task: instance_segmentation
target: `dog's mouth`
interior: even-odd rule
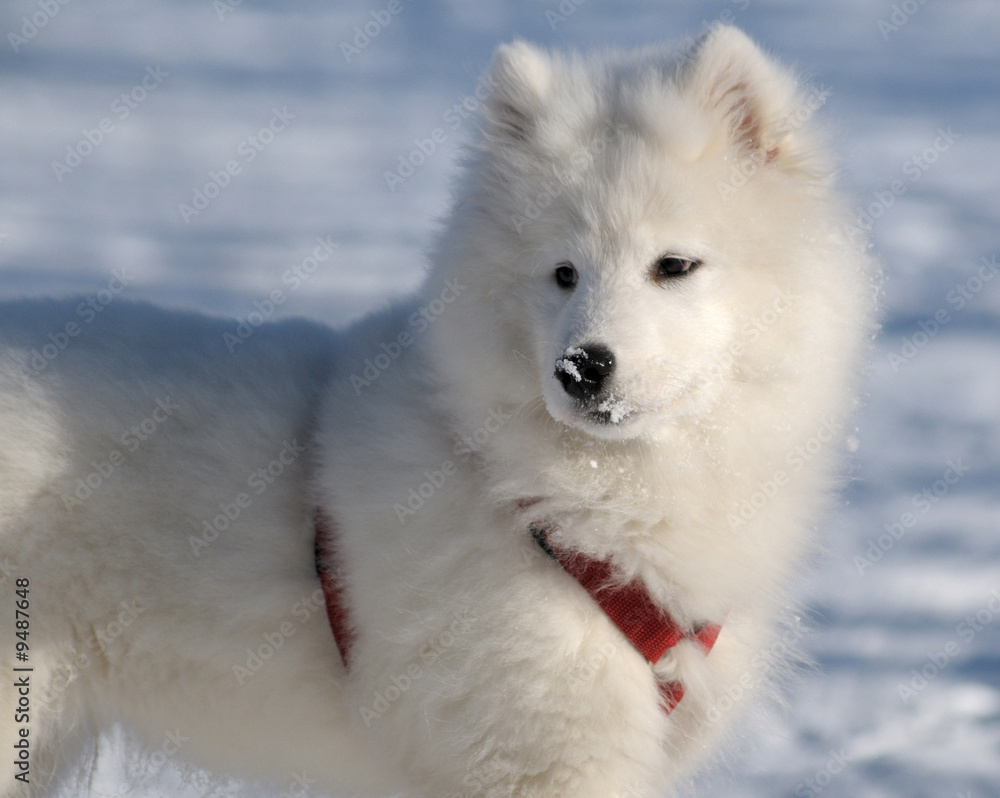
[[[549,408],[550,415],[557,421],[568,426],[586,433],[592,437],[610,439],[620,439],[631,437],[634,433],[633,427],[641,414],[635,406],[619,395],[609,394],[608,396],[588,402],[573,401],[568,403],[564,400]]]
[[[635,414],[635,409],[622,398],[611,393],[609,396],[596,402],[596,406],[592,406],[582,409],[583,416],[592,423],[609,426],[614,426],[626,423]]]

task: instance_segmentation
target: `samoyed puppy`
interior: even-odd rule
[[[686,54],[661,48],[580,56],[551,54],[521,42],[499,48],[489,74],[490,97],[420,296],[338,333],[304,322],[227,321],[126,303],[113,288],[74,301],[11,303],[0,314],[0,560],[3,582],[0,796],[44,796],[93,757],[92,735],[119,724],[147,750],[148,772],[171,756],[221,775],[260,779],[284,794],[634,798],[659,795],[692,773],[791,656],[784,585],[801,569],[814,522],[833,484],[870,332],[875,267],[849,234],[846,213],[831,184],[832,168],[810,121],[818,99],[736,29],[719,27]]]

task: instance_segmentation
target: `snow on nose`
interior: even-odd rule
[[[601,394],[614,370],[615,360],[611,351],[605,346],[598,344],[588,344],[581,347],[568,347],[561,357],[556,360],[554,376],[559,380],[567,394],[582,403],[592,402]]]

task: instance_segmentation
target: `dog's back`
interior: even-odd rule
[[[336,739],[338,662],[312,563],[314,532],[308,508],[309,439],[316,400],[333,367],[337,336],[321,326],[302,322],[255,326],[116,301],[89,306],[86,300],[13,302],[0,310],[0,577],[5,602],[0,659],[5,675],[20,667],[21,690],[6,676],[0,691],[2,748],[9,753],[23,739],[21,760],[4,755],[0,771],[0,795],[39,795],[57,774],[85,756],[93,732],[122,720],[152,749],[253,772],[266,744],[270,757],[287,747],[288,773],[294,773],[297,730],[307,723],[327,730],[324,746]],[[17,599],[26,608],[16,628],[11,605]],[[16,630],[24,631],[20,653],[13,646]],[[280,648],[281,667],[268,667]],[[301,684],[288,690],[289,675]],[[345,741],[333,749],[350,751]]]

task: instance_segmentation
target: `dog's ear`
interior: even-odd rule
[[[490,71],[490,84],[491,94],[487,109],[487,118],[493,134],[499,137],[519,141],[529,139],[533,131],[538,113],[550,94],[553,74],[552,59],[543,50],[522,41],[501,45],[496,51]]]
[[[741,31],[730,26],[717,26],[698,43],[681,78],[681,88],[708,112],[721,118],[732,142],[748,156],[763,162],[777,161],[795,148],[789,137],[794,129],[797,101],[796,81],[790,73],[768,57]]]

